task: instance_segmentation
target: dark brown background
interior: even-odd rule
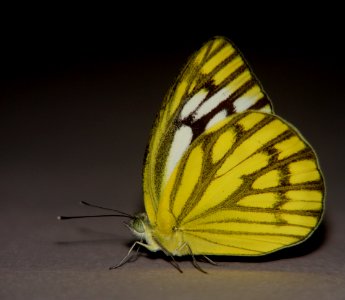
[[[77,10],[69,16],[57,14],[27,14],[24,7],[21,15],[15,14],[4,21],[1,38],[0,126],[1,130],[0,165],[1,244],[0,249],[0,299],[99,299],[139,297],[143,299],[193,299],[225,298],[306,299],[341,299],[345,296],[344,181],[344,70],[342,34],[336,11],[321,10],[316,14],[308,10],[298,13],[293,9],[285,16],[260,15],[242,16],[234,21],[232,13],[211,20],[205,17],[212,12],[205,9],[203,17],[192,21],[191,13],[168,17],[164,14],[157,18],[139,17],[119,9],[110,10],[110,16],[87,14]],[[151,126],[165,94],[189,56],[213,35],[224,35],[233,40],[248,60],[274,103],[276,112],[300,129],[318,153],[327,184],[327,209],[323,223],[311,239],[304,244],[261,259],[219,258],[221,266],[202,265],[210,274],[205,275],[194,269],[189,260],[180,261],[185,274],[180,274],[159,254],[145,254],[115,271],[107,271],[108,266],[116,264],[127,252],[133,237],[119,219],[98,219],[57,222],[56,215],[93,214],[99,211],[77,205],[83,200],[133,213],[143,210],[141,186],[142,161]],[[125,22],[118,19],[125,15]]]

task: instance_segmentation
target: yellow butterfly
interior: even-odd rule
[[[193,255],[261,256],[300,243],[312,234],[320,222],[323,213],[324,183],[316,155],[310,145],[294,127],[273,113],[271,102],[242,56],[232,43],[223,37],[214,37],[192,56],[168,94],[156,119],[146,153],[143,176],[144,203],[146,212],[133,216],[128,226],[139,239],[118,266],[125,262],[136,244],[154,252],[160,250],[170,257],[191,255],[195,266],[201,270]]]

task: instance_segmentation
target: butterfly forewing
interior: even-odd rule
[[[301,242],[312,233],[320,221],[323,209],[324,186],[322,176],[315,153],[301,135],[286,122],[275,115],[250,111],[228,117],[201,134],[188,148],[170,177],[162,196],[159,206],[157,223],[163,227],[167,219],[174,219],[175,225],[183,234],[184,240],[195,254],[240,255],[262,255]]]
[[[204,132],[230,115],[251,109],[271,113],[272,109],[270,101],[252,72],[236,48],[227,40],[221,37],[216,37],[208,42],[197,52],[192,56],[173,87],[168,94],[156,119],[146,154],[143,180],[145,204],[146,211],[151,222],[155,222],[159,202],[166,184],[181,158],[193,142]]]

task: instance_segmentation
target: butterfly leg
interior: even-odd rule
[[[208,257],[204,255],[203,256],[207,261],[208,262],[213,265],[217,266],[219,265]]]
[[[201,268],[196,259],[192,251],[192,250],[188,244],[187,243],[185,244],[188,249],[190,256],[191,254],[193,266],[198,270],[203,273],[207,274],[207,272]]]
[[[126,263],[127,262],[128,262],[129,257],[135,246],[138,245],[146,247],[147,245],[143,243],[141,242],[143,241],[136,241],[131,247],[128,252],[127,254],[117,265],[109,267],[109,270],[112,270],[120,267]],[[138,253],[138,250],[137,251]]]
[[[172,255],[160,244],[159,245],[161,249],[165,255],[171,258],[171,260],[169,262],[172,266],[176,268],[180,273],[183,273],[182,269],[180,267]]]
[[[183,273],[182,269],[180,267],[176,261],[173,256],[169,255],[168,255],[171,259],[171,261],[169,261],[173,267],[174,267],[181,273]]]

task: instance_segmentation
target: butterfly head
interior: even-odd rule
[[[145,239],[146,235],[146,232],[148,228],[149,224],[148,218],[146,213],[139,213],[135,215],[133,219],[132,218],[128,224],[126,224],[129,229],[133,232],[133,234],[142,240]]]

